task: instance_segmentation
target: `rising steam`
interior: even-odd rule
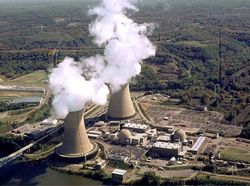
[[[116,91],[120,89],[121,86],[129,82],[131,78],[139,74],[141,70],[140,61],[154,55],[156,49],[146,37],[147,33],[151,33],[153,24],[143,24],[139,25],[125,15],[128,10],[138,11],[132,0],[102,0],[102,4],[99,6],[89,11],[89,15],[97,15],[96,19],[89,27],[90,33],[94,38],[94,43],[100,47],[104,47],[104,54],[89,58],[82,58],[80,62],[76,62],[71,58],[66,58],[63,62],[59,64],[58,68],[53,69],[50,79],[50,88],[55,98],[53,102],[53,107],[57,116],[60,118],[65,118],[69,112],[77,111],[82,109],[87,101],[91,100],[98,104],[105,104],[109,92],[106,84],[109,84],[112,91]]]

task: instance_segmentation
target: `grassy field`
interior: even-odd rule
[[[184,45],[198,47],[205,47],[208,45],[204,43],[202,43],[199,41],[179,41],[174,44],[176,45]]]
[[[10,81],[23,84],[25,85],[26,84],[32,83],[31,84],[35,83],[40,84],[44,84],[45,82],[48,78],[46,72],[43,70],[38,70],[40,71],[36,71],[27,75],[22,76],[18,78],[12,80],[8,80]]]
[[[223,149],[220,154],[221,159],[229,160],[233,160],[244,161],[250,163],[250,155],[249,151],[248,151],[244,149],[234,148],[228,148],[230,147]]]

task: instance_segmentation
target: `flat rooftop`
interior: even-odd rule
[[[171,135],[170,134],[168,135],[162,135],[157,137],[156,141],[161,141],[166,142],[171,140]]]
[[[14,101],[10,102],[14,104],[19,103],[39,103],[37,104],[42,103],[40,102],[44,99],[41,97],[23,97],[21,98],[17,98],[12,100]]]
[[[125,123],[127,124],[124,124],[123,128],[127,128],[142,129],[146,129],[150,126],[145,124],[130,123]]]
[[[206,139],[206,137],[199,137],[191,149],[191,151],[198,151]]]
[[[112,173],[113,174],[124,175],[126,172],[126,170],[119,169],[115,169]]]
[[[154,143],[153,146],[154,147],[166,149],[179,149],[180,147],[180,145],[176,143],[162,142],[158,141]]]

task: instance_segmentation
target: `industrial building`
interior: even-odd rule
[[[97,138],[101,137],[102,133],[101,131],[88,131],[88,137],[94,139],[99,139]]]
[[[126,176],[127,171],[125,170],[119,169],[115,169],[112,173],[112,179],[114,182],[121,183],[123,182]]]
[[[168,158],[175,157],[175,158],[184,157],[186,152],[186,148],[182,148],[184,147],[182,146],[187,144],[186,133],[182,129],[178,129],[170,134],[161,135],[157,137],[156,141],[153,145],[151,149],[151,152],[155,153],[162,157]]]
[[[156,141],[163,142],[170,142],[171,140],[171,135],[160,135],[162,136],[158,136],[156,140]]]
[[[56,148],[55,151],[56,155],[63,159],[67,160],[78,161],[85,161],[94,157],[98,152],[98,145],[95,143],[90,141],[87,134],[84,123],[83,114],[83,110],[82,110],[74,112],[70,112],[65,119],[64,130],[64,137],[62,145]]]
[[[145,124],[129,123],[127,123],[122,126],[123,129],[127,129],[133,132],[140,133],[146,133],[150,128],[150,126]]]
[[[111,91],[110,99],[107,114],[108,118],[112,120],[124,120],[128,119],[132,117],[136,114],[130,95],[129,86],[129,84],[127,84],[123,86],[122,85],[121,89],[115,92]]]
[[[190,151],[194,154],[197,154],[202,146],[206,139],[206,137],[202,137],[204,136],[200,137],[199,137],[193,146]]]
[[[34,105],[38,105],[42,102],[43,98],[41,97],[21,97],[23,98],[19,98],[13,99],[14,100],[10,103],[14,104],[18,104],[23,103]]]
[[[112,134],[110,134],[110,140],[114,143],[124,145],[144,145],[148,142],[147,141],[148,134],[144,133],[132,133],[130,130],[126,129],[122,129],[120,132]]]
[[[163,142],[158,141],[154,143],[152,147],[151,151],[158,154],[159,156],[163,157],[167,157],[169,158],[174,157],[178,158],[179,156],[180,150],[181,152],[181,147],[182,147],[181,145],[177,143]]]
[[[123,162],[127,162],[128,158],[127,156],[124,156],[112,154],[110,155],[109,155],[108,159],[110,160],[122,162],[125,163]]]
[[[58,122],[58,120],[57,119],[49,118],[44,120],[43,120],[41,124],[43,125],[50,126],[56,125]]]
[[[31,139],[35,140],[41,137],[45,134],[45,131],[44,131],[37,130],[33,131],[29,133],[25,133],[26,137]]]

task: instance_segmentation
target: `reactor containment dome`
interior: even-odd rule
[[[130,136],[132,136],[131,132],[127,129],[123,129],[119,132],[118,137],[118,139],[120,144],[125,145],[127,144],[127,141]]]
[[[175,131],[174,134],[174,138],[175,140],[178,139],[182,142],[186,140],[186,135],[185,131],[181,130],[183,129],[179,129]]]

